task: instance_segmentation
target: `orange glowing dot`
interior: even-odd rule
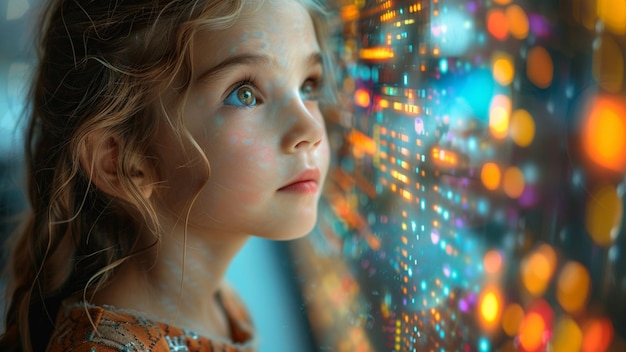
[[[524,311],[522,307],[518,304],[515,303],[508,306],[505,310],[503,314],[502,321],[502,325],[503,329],[508,336],[515,336],[518,332],[520,326],[524,318]]]
[[[512,1],[510,0],[493,0],[493,2],[501,5],[506,5],[510,3]]]
[[[361,107],[365,108],[369,107],[370,103],[370,95],[368,91],[360,88],[355,91],[354,99],[356,104],[357,105]]]
[[[529,80],[539,88],[546,88],[550,86],[553,78],[553,61],[546,49],[540,46],[535,46],[528,53],[527,60],[526,73]]]
[[[552,340],[552,347],[554,352],[561,352],[580,351],[583,337],[581,330],[576,322],[572,318],[566,317],[560,320],[557,325],[554,332],[554,336]]]
[[[500,183],[501,175],[499,167],[495,163],[489,162],[483,165],[481,172],[481,179],[486,188],[490,190],[494,190],[497,189]]]
[[[506,86],[512,83],[514,76],[515,71],[513,63],[511,58],[507,56],[501,55],[499,57],[495,58],[492,64],[492,73],[495,80],[502,85]]]
[[[518,146],[522,147],[526,147],[531,144],[534,138],[535,132],[535,124],[533,119],[529,112],[523,109],[519,109],[512,112],[509,130],[509,134],[511,138]]]
[[[485,255],[483,259],[483,264],[486,272],[490,274],[494,274],[500,271],[502,267],[503,260],[502,256],[499,251],[495,250],[489,250]]]
[[[529,21],[527,16],[524,10],[519,6],[514,4],[507,7],[505,11],[505,15],[508,21],[510,29],[512,36],[518,39],[524,39],[527,37],[529,30]]]
[[[613,171],[622,172],[626,171],[626,104],[622,101],[600,97],[593,101],[591,110],[583,123],[582,132],[582,139],[583,147],[589,157],[596,163]]]
[[[626,3],[622,0],[597,0],[597,12],[598,16],[605,24],[609,30],[616,34],[626,34]]]
[[[624,57],[619,45],[610,35],[604,35],[595,41],[592,59],[592,74],[598,85],[607,91],[615,93],[621,91],[624,79]]]
[[[487,29],[491,35],[495,38],[499,40],[503,40],[507,38],[509,30],[508,22],[504,12],[500,9],[491,9],[487,14]]]
[[[492,135],[496,138],[501,139],[505,138],[508,133],[511,108],[511,101],[509,97],[505,95],[501,94],[494,96],[491,102],[489,114],[489,128]]]
[[[582,264],[575,262],[568,262],[563,268],[559,276],[557,286],[557,299],[566,312],[575,313],[584,308],[589,294],[590,284],[590,279],[588,271]]]
[[[588,199],[586,208],[585,225],[590,236],[595,243],[601,246],[608,247],[614,243],[621,227],[623,212],[623,205],[622,200],[615,187],[610,185],[600,187],[592,192]]]
[[[600,319],[593,319],[584,325],[583,330],[582,352],[602,352],[607,350],[613,340],[614,330],[611,321],[605,318]]]
[[[503,187],[504,191],[509,197],[514,198],[518,198],[522,193],[524,189],[525,185],[524,175],[521,170],[517,167],[513,166],[514,167],[510,167],[505,171],[503,179]]]
[[[543,337],[546,326],[544,319],[540,314],[531,311],[523,320],[519,329],[519,340],[520,344],[525,350],[530,352],[539,350],[543,343]]]
[[[551,246],[543,244],[530,254],[529,257],[524,260],[520,268],[522,282],[529,293],[535,296],[540,296],[545,290],[550,281],[555,269],[557,258],[555,253]]]

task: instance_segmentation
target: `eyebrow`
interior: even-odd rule
[[[200,82],[207,81],[234,66],[242,65],[261,64],[269,65],[273,61],[268,55],[250,54],[243,53],[241,54],[230,56],[208,69],[203,71],[195,80],[195,82]],[[314,51],[305,58],[304,63],[311,66],[321,65],[323,61],[321,52],[317,51]]]

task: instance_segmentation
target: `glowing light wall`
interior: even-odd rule
[[[340,62],[341,111],[328,115],[328,127],[335,158],[326,189],[319,228],[310,237],[292,245],[307,310],[322,351],[626,351],[626,236],[623,225],[626,166],[626,93],[624,68],[626,48],[626,3],[622,0],[377,0],[332,1],[337,14],[337,52]]]

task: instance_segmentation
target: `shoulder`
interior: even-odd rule
[[[148,320],[134,315],[117,312],[100,307],[96,307],[80,305],[76,305],[61,311],[56,321],[57,325],[49,343],[48,352],[59,352],[63,351],[86,352],[96,351],[101,352],[118,351],[138,352],[153,351],[151,352],[170,351],[165,337],[165,333],[159,325]]]

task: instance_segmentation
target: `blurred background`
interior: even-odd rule
[[[333,163],[320,207],[320,223],[308,238],[283,244],[254,240],[239,254],[228,276],[249,305],[261,336],[261,351],[626,351],[626,238],[623,221],[626,168],[626,88],[624,84],[626,45],[626,0],[328,0],[334,22],[332,44],[336,54],[341,110],[326,117],[333,154]],[[30,35],[36,1],[10,0],[0,3],[0,145],[1,149],[0,216],[3,234],[10,231],[24,205],[20,192],[21,182],[19,125],[27,77],[33,63]]]

